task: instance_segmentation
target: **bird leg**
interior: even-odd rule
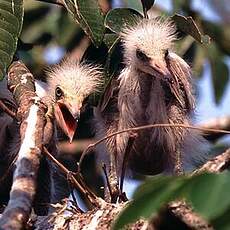
[[[108,187],[105,192],[105,199],[107,200],[110,198],[111,203],[115,203],[119,198],[119,201],[126,201],[128,200],[125,193],[121,191],[123,191],[123,187],[125,175],[126,170],[131,149],[132,149],[133,143],[137,135],[136,133],[131,133],[129,137],[127,145],[125,149],[124,154],[121,171],[120,180],[120,182],[117,173],[117,163],[116,154],[111,154],[110,157],[110,161],[109,176],[107,176],[105,165],[103,167],[105,174]]]
[[[119,200],[122,201],[126,201],[128,200],[126,196],[125,192],[121,192],[123,191],[123,187],[125,175],[126,169],[128,164],[128,160],[130,153],[131,150],[134,142],[137,136],[137,133],[131,133],[129,137],[127,145],[125,151],[124,158],[123,158],[121,174],[119,187],[120,191]]]
[[[109,177],[109,183],[111,190],[111,203],[116,203],[116,202],[118,198],[120,193],[119,188],[119,183],[117,173],[117,164],[115,154],[110,154],[110,160]]]

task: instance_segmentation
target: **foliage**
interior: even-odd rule
[[[8,66],[12,60],[14,54],[16,50],[18,37],[20,33],[22,27],[23,15],[23,1],[21,0],[14,0],[10,1],[6,0],[2,0],[0,3],[0,80],[2,79],[5,71]]]
[[[42,70],[47,63],[44,58],[44,53],[47,48],[59,45],[65,48],[67,52],[72,52],[78,45],[82,39],[84,34],[82,30],[89,36],[95,46],[98,47],[97,51],[101,51],[102,47],[107,49],[104,54],[108,54],[106,58],[101,61],[109,68],[109,74],[114,73],[119,66],[113,66],[113,52],[117,53],[116,46],[118,42],[117,35],[122,27],[123,23],[131,23],[129,18],[140,14],[140,8],[136,9],[120,9],[112,10],[107,14],[101,10],[100,1],[92,0],[83,1],[81,0],[43,0],[44,3],[39,3],[34,0],[25,0],[24,6],[25,14],[23,29],[21,35],[22,41],[33,45],[33,49],[25,52],[22,45],[20,52],[21,58],[31,67],[38,76],[43,76]],[[229,54],[229,35],[230,29],[228,24],[225,25],[208,21],[202,18],[200,14],[192,9],[190,2],[178,1],[173,1],[174,11],[175,14],[172,18],[178,26],[180,32],[179,34],[181,39],[178,43],[178,52],[185,56],[195,69],[195,75],[199,76],[202,72],[204,60],[208,59],[211,66],[214,92],[215,94],[216,103],[220,102],[223,95],[228,78],[229,71],[226,66],[224,57]],[[22,1],[14,1],[15,10],[14,15],[9,2],[4,0],[1,4],[1,10],[8,9],[8,13],[5,12],[6,21],[1,20],[0,28],[4,29],[4,26],[11,26],[6,31],[2,30],[1,35],[0,75],[2,75],[8,65],[9,65],[15,51],[18,38],[22,24]],[[150,10],[158,13],[162,13],[158,8],[152,7],[155,1],[151,0],[142,0],[143,12]],[[213,49],[206,45],[209,43],[209,37],[201,33],[202,30],[211,37]],[[189,34],[199,41],[203,43],[203,46],[196,43],[185,34]],[[125,1],[127,5],[136,7],[138,4],[131,1]],[[12,25],[5,23],[13,17],[17,18]],[[63,6],[67,11],[58,6],[49,3],[56,3]],[[90,53],[95,52],[95,49],[88,49],[86,54]],[[98,56],[92,60],[97,62]],[[223,66],[217,69],[216,66]],[[178,16],[178,12],[183,13]],[[66,12],[69,12],[70,18]]]
[[[36,75],[42,77],[44,68],[47,64],[44,58],[44,52],[47,48],[58,45],[65,48],[66,52],[74,53],[86,36],[90,39],[90,45],[83,52],[88,60],[97,62],[103,65],[109,77],[117,71],[122,63],[122,55],[119,43],[119,35],[124,25],[131,25],[139,17],[147,17],[146,11],[150,10],[162,14],[161,10],[154,6],[154,0],[141,0],[143,8],[143,13],[133,8],[124,8],[112,9],[108,12],[103,12],[97,0],[43,0],[43,3],[39,3],[34,0],[25,0],[23,5],[21,0],[1,0],[0,5],[0,79],[11,62],[16,49],[19,36],[22,41],[17,50],[20,56]],[[175,198],[185,198],[191,203],[193,207],[215,226],[219,229],[230,229],[229,213],[230,201],[227,192],[230,188],[230,175],[228,172],[220,175],[204,174],[191,177],[185,176],[176,178],[172,177],[157,177],[147,180],[135,193],[134,200],[121,215],[115,225],[115,230],[141,216],[148,218],[153,214],[157,214],[162,205]],[[205,20],[199,13],[192,10],[190,1],[173,1],[174,11],[170,16],[177,26],[180,39],[177,48],[180,54],[189,61],[194,68],[196,75],[201,75],[204,63],[207,59],[211,66],[213,84],[216,102],[220,103],[230,74],[225,62],[226,55],[230,55],[229,47],[230,41],[230,26],[216,23]],[[53,3],[63,6],[62,7],[48,3]],[[25,17],[22,16],[25,9]],[[34,47],[28,51],[28,47]],[[23,18],[23,29],[21,33]]]
[[[121,229],[124,225],[134,221],[141,217],[148,218],[152,217],[157,214],[160,208],[162,208],[164,204],[176,199],[184,199],[190,203],[195,210],[199,213],[215,227],[219,229],[229,229],[230,225],[230,219],[226,220],[221,226],[219,224],[224,217],[230,215],[230,199],[228,195],[228,189],[230,189],[230,172],[226,172],[221,174],[202,174],[194,176],[168,177],[164,176],[160,176],[148,179],[138,188],[134,195],[134,200],[123,211],[115,223],[114,229]]]

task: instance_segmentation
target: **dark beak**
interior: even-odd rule
[[[70,143],[72,142],[77,126],[78,120],[80,116],[80,109],[77,107],[72,106],[64,101],[63,100],[59,100],[55,105],[54,112],[56,120],[58,125],[69,138]]]

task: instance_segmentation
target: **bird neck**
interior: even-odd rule
[[[118,99],[118,106],[123,126],[123,128],[133,127],[138,125],[142,125],[158,123],[168,123],[167,114],[167,108],[165,104],[164,97],[164,92],[162,87],[160,81],[153,77],[147,74],[141,72],[134,68],[129,66],[123,70],[119,78],[120,80],[120,87]]]

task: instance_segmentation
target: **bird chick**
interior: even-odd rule
[[[56,145],[58,139],[56,130],[59,126],[60,131],[64,132],[69,138],[70,142],[72,141],[76,128],[83,102],[90,94],[96,91],[101,82],[101,73],[98,67],[92,65],[76,62],[74,60],[66,59],[61,64],[56,66],[49,70],[48,75],[48,80],[47,84],[43,82],[37,81],[35,83],[37,95],[42,98],[43,102],[47,105],[48,109],[47,117],[48,115],[54,124],[54,132],[52,138],[49,143],[45,143],[50,153],[56,157],[57,157],[58,150]],[[54,164],[43,158],[40,164],[40,168],[38,172],[38,183],[34,206],[35,208],[35,212],[39,215],[46,215],[48,210],[48,206],[43,204],[60,202],[64,198],[69,196],[68,184],[65,176],[61,174]],[[20,146],[19,124],[14,120],[5,115],[0,110],[0,117],[1,127],[4,127],[0,133],[4,139],[1,138],[0,147],[1,159],[5,160],[0,162],[1,173],[0,178],[5,174],[8,168],[4,166],[11,164],[13,159],[17,156]],[[1,204],[7,204],[11,185],[11,180],[9,177],[5,177],[4,181],[0,180],[3,185],[7,184],[7,186],[1,186],[0,190]],[[7,89],[5,94],[0,96],[5,102],[13,99],[12,95]],[[9,128],[14,127],[16,128],[9,133]],[[7,125],[1,126],[6,123],[7,118]]]
[[[61,64],[54,67],[48,72],[48,96],[51,101],[56,122],[61,129],[69,138],[70,142],[72,141],[75,131],[77,127],[77,122],[80,116],[80,111],[82,107],[83,102],[89,95],[97,90],[101,83],[101,73],[99,69],[95,66],[87,64],[83,64],[77,63],[72,60],[66,59]]]
[[[189,65],[181,58],[172,51],[174,42],[176,39],[176,29],[174,25],[170,20],[156,19],[140,19],[133,27],[127,27],[122,30],[121,37],[124,53],[124,61],[125,67],[121,72],[118,78],[111,81],[106,90],[101,102],[96,110],[95,115],[98,121],[98,135],[107,135],[117,131],[139,126],[162,123],[167,124],[190,124],[190,116],[194,109],[194,99],[191,81],[191,73]],[[128,157],[128,166],[136,172],[144,174],[156,174],[164,172],[169,173],[181,173],[187,166],[191,167],[194,158],[199,155],[198,144],[200,137],[194,132],[185,128],[175,127],[162,127],[138,131]],[[126,132],[115,136],[107,141],[106,146],[101,146],[99,151],[109,152],[111,159],[116,161],[110,167],[110,172],[115,164],[116,173],[120,176],[120,172],[130,135],[131,134]],[[105,97],[110,94],[110,98]]]

